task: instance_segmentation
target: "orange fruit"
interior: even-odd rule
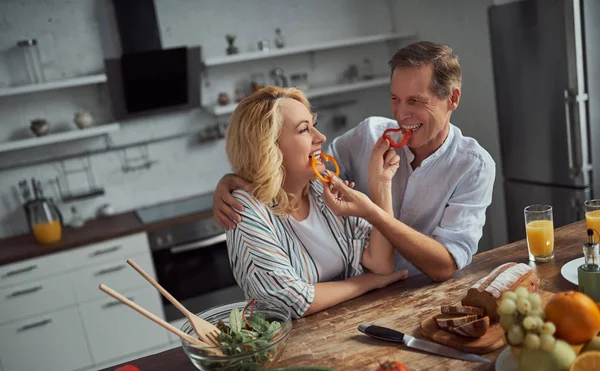
[[[569,371],[589,371],[600,370],[600,351],[590,351],[583,353],[577,357],[571,366]]]
[[[568,291],[558,293],[552,296],[546,305],[544,309],[546,316],[546,321],[553,322],[556,327],[556,337],[564,340],[571,345],[577,345],[585,343],[594,338],[600,330],[600,310],[596,304],[591,298],[584,294],[576,291]]]

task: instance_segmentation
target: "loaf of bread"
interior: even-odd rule
[[[479,317],[484,315],[484,309],[480,308],[468,306],[450,305],[442,305],[441,308],[441,313],[453,315],[461,314],[464,315],[475,315]]]
[[[477,319],[477,315],[452,314],[436,314],[434,318],[439,327],[443,329],[446,329],[450,327],[455,327],[460,326],[473,321]]]
[[[507,291],[513,291],[520,286],[524,287],[530,292],[537,292],[539,285],[539,279],[528,265],[521,263],[516,263],[512,262],[501,265],[495,269],[486,276],[477,281],[472,287],[468,289],[466,296],[461,301],[462,305],[482,308],[491,321],[496,321],[500,318],[497,313],[497,309],[503,293]]]
[[[487,331],[490,324],[489,317],[485,316],[485,317],[478,319],[472,321],[459,326],[453,327],[449,327],[447,330],[458,335],[466,337],[479,338],[483,336]]]

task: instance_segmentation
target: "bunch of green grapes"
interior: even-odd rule
[[[554,335],[556,328],[553,322],[544,322],[545,314],[542,305],[541,297],[536,293],[529,293],[527,289],[523,287],[519,287],[513,292],[505,292],[502,297],[498,309],[498,313],[500,316],[500,324],[505,331],[509,345],[519,347],[523,346],[528,349],[540,349],[548,351],[553,351],[556,341]]]

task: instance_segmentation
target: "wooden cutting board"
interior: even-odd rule
[[[468,353],[483,354],[491,352],[505,345],[505,342],[503,337],[504,331],[498,322],[490,326],[485,335],[477,339],[465,337],[451,333],[440,328],[435,321],[433,316],[442,312],[438,312],[423,320],[420,324],[420,331],[423,336],[437,343],[451,347]],[[549,300],[553,293],[541,290],[538,290],[544,304]]]

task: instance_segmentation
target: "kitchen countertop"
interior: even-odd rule
[[[76,229],[68,227],[63,228],[63,237],[61,242],[49,245],[41,245],[37,243],[32,234],[23,235],[0,240],[0,265],[12,263],[27,259],[38,257],[107,240],[145,231],[149,231],[184,222],[212,217],[212,211],[198,212],[149,224],[143,224],[137,216],[135,211],[94,219],[89,221],[81,228]]]
[[[399,345],[373,339],[361,334],[357,329],[358,324],[372,323],[393,328],[420,338],[418,323],[440,309],[441,304],[454,303],[460,300],[472,284],[501,264],[512,261],[529,264],[541,279],[540,289],[552,292],[576,290],[576,286],[563,279],[560,272],[562,266],[573,259],[582,256],[582,244],[586,241],[585,224],[583,220],[555,230],[555,258],[550,262],[539,264],[528,262],[527,243],[523,240],[476,255],[470,265],[457,273],[450,279],[441,283],[433,282],[425,276],[419,275],[380,290],[375,291],[338,305],[325,311],[295,321],[289,341],[281,358],[274,367],[317,365],[331,367],[337,370],[376,370],[379,361],[392,360],[403,362],[412,370],[494,370],[494,364],[483,364],[445,358],[411,349]],[[177,348],[128,362],[136,366],[142,371],[191,371],[196,370],[182,349]],[[483,356],[494,361],[503,348]],[[114,366],[104,371],[114,370],[119,366]]]

